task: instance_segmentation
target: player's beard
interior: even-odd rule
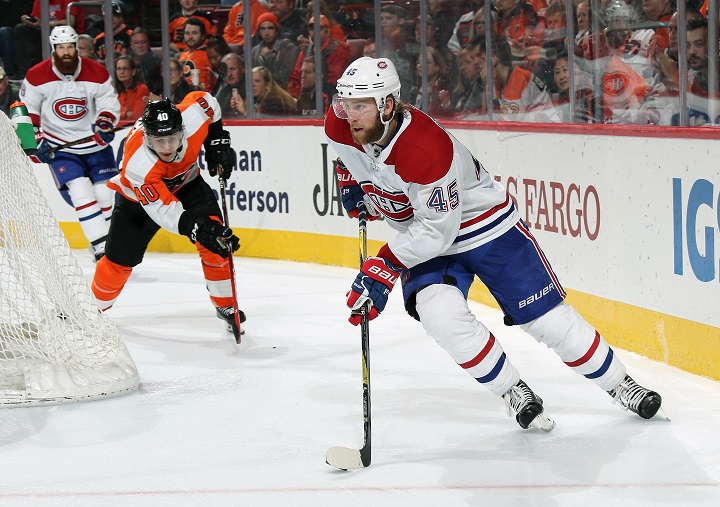
[[[376,115],[374,125],[358,135],[351,129],[351,135],[357,143],[362,145],[365,144],[375,143],[380,141],[385,131],[385,127],[380,120],[379,115]]]
[[[66,75],[70,75],[74,74],[78,67],[79,63],[79,55],[77,52],[71,57],[67,55],[63,57],[58,57],[57,55],[53,55],[54,63],[57,68],[61,73]]]

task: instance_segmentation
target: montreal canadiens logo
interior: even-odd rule
[[[628,87],[629,83],[629,79],[628,75],[622,72],[612,72],[614,73],[609,73],[604,76],[604,81],[603,86],[605,93],[614,96],[620,96]]]
[[[88,114],[87,103],[87,99],[83,98],[64,98],[56,101],[52,104],[52,109],[56,116],[65,121],[75,121],[83,118]]]
[[[383,61],[381,61],[377,63],[377,67],[380,69],[385,69],[388,67],[387,62]]]

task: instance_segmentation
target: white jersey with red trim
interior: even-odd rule
[[[100,114],[106,116],[116,126],[120,113],[120,106],[115,88],[105,67],[90,59],[80,56],[78,68],[73,75],[63,75],[55,66],[51,57],[32,67],[27,73],[19,94],[21,99],[25,104],[33,124],[42,128],[43,135],[47,140],[56,145],[63,144],[93,135],[92,126]],[[93,140],[66,149],[69,153],[82,154],[93,153],[106,147]]]
[[[390,261],[409,268],[438,256],[469,251],[501,235],[515,225],[519,219],[515,206],[502,185],[495,181],[464,146],[426,114],[410,106],[390,143],[381,149],[376,145],[359,145],[352,138],[348,122],[336,117],[331,107],[325,119],[325,132],[332,146],[352,175],[392,227],[400,232],[388,244]]]
[[[204,92],[190,92],[177,107],[181,112],[183,120],[184,130],[182,145],[173,161],[164,163],[144,141],[145,132],[141,120],[136,123],[128,135],[120,168],[121,172],[108,182],[108,186],[120,193],[129,200],[141,203],[148,216],[162,228],[177,234],[180,215],[185,211],[182,204],[174,195],[182,188],[200,175],[197,160],[207,135],[210,124],[220,120],[221,114],[218,102],[211,94]]]

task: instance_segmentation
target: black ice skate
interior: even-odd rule
[[[520,379],[517,384],[511,388],[503,395],[507,408],[508,414],[515,417],[519,425],[524,429],[531,427],[537,428],[543,431],[548,432],[554,428],[555,424],[554,420],[545,414],[544,412],[542,399],[538,396]]]
[[[237,343],[240,343],[240,336],[245,333],[244,327],[241,329],[241,333],[239,335],[234,316],[234,309],[231,305],[227,307],[216,307],[216,313],[217,317],[225,322],[227,331],[233,334]],[[246,317],[243,311],[238,309],[241,324],[246,321]]]
[[[660,395],[641,386],[634,381],[627,373],[618,386],[607,392],[625,409],[630,410],[645,419],[650,419],[657,414],[661,406],[662,400]]]
[[[105,254],[105,240],[104,240],[96,245],[90,243],[89,249],[92,256],[93,263],[97,263]]]

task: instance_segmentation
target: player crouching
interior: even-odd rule
[[[227,181],[236,165],[236,155],[231,147],[229,133],[223,129],[218,102],[208,92],[191,92],[177,107],[168,99],[149,102],[142,117],[128,134],[120,173],[107,184],[118,193],[118,201],[112,214],[105,255],[97,265],[92,287],[101,312],[109,309],[117,299],[135,266],[141,263],[148,244],[161,227],[173,233],[186,235],[197,247],[211,301],[219,318],[224,321],[239,343],[239,328],[235,325],[228,246],[235,252],[239,247],[239,238],[221,222],[221,212],[212,190],[201,176],[197,161],[204,142],[206,167],[212,177],[219,173]],[[244,313],[239,310],[241,323],[246,320]]]

